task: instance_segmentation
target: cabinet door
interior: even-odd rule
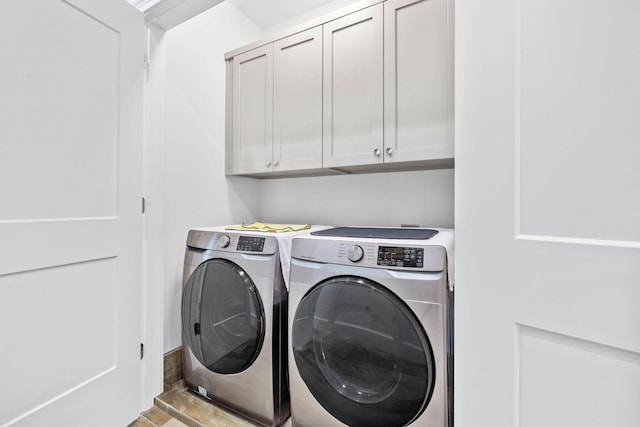
[[[322,26],[308,30],[274,42],[274,101],[273,172],[322,168]]]
[[[384,78],[385,84],[385,163],[407,161],[452,158],[454,154],[453,144],[453,47],[451,18],[453,13],[448,0],[387,0],[385,4]]]
[[[242,54],[233,59],[233,74],[232,78],[233,92],[232,100],[233,110],[232,154],[233,174],[265,172],[272,170],[273,84],[273,45],[269,44]]]
[[[323,78],[323,167],[335,167],[382,163],[383,139],[383,14],[382,3],[351,14],[325,24],[323,30],[324,45]]]

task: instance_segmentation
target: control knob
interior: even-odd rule
[[[352,262],[356,262],[361,261],[364,255],[364,252],[362,247],[358,245],[354,245],[349,248],[347,255],[348,259]]]
[[[229,236],[225,235],[220,235],[217,246],[219,248],[226,248],[229,246],[230,242],[230,240]]]

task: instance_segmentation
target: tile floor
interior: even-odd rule
[[[257,425],[213,404],[209,401],[187,390],[182,380],[169,388],[155,399],[155,406],[141,414],[129,427],[249,427],[253,427]],[[289,418],[282,427],[291,427],[291,421]]]

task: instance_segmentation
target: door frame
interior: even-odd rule
[[[143,216],[142,267],[142,304],[141,308],[142,326],[141,336],[144,347],[144,356],[142,360],[142,402],[149,407],[153,406],[153,398],[164,391],[164,286],[165,282],[164,265],[164,198],[164,140],[165,58],[164,34],[172,28],[219,4],[223,0],[135,0],[134,5],[144,14],[148,32],[146,63],[147,75],[144,96],[143,186],[145,212]]]
[[[163,225],[163,188],[164,184],[163,173],[163,158],[164,135],[163,131],[164,113],[164,81],[165,63],[163,39],[165,30],[148,23],[146,63],[147,70],[144,97],[143,185],[144,201],[142,259],[143,264],[142,305],[141,309],[142,329],[142,402],[149,407],[153,406],[154,397],[162,393],[164,389],[164,354],[163,343],[164,329],[163,314],[164,310]]]

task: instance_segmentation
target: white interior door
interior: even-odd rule
[[[141,323],[141,214],[144,58],[146,35],[142,15],[123,1],[61,0],[3,1],[0,17],[0,50],[3,64],[0,70],[0,316],[2,351],[0,358],[0,426],[123,426],[134,420],[141,408],[140,349]]]
[[[456,427],[502,427],[631,426],[640,423],[640,167],[640,25],[640,3],[634,0],[616,0],[605,3],[593,0],[459,0],[456,5],[456,321],[455,407]]]

